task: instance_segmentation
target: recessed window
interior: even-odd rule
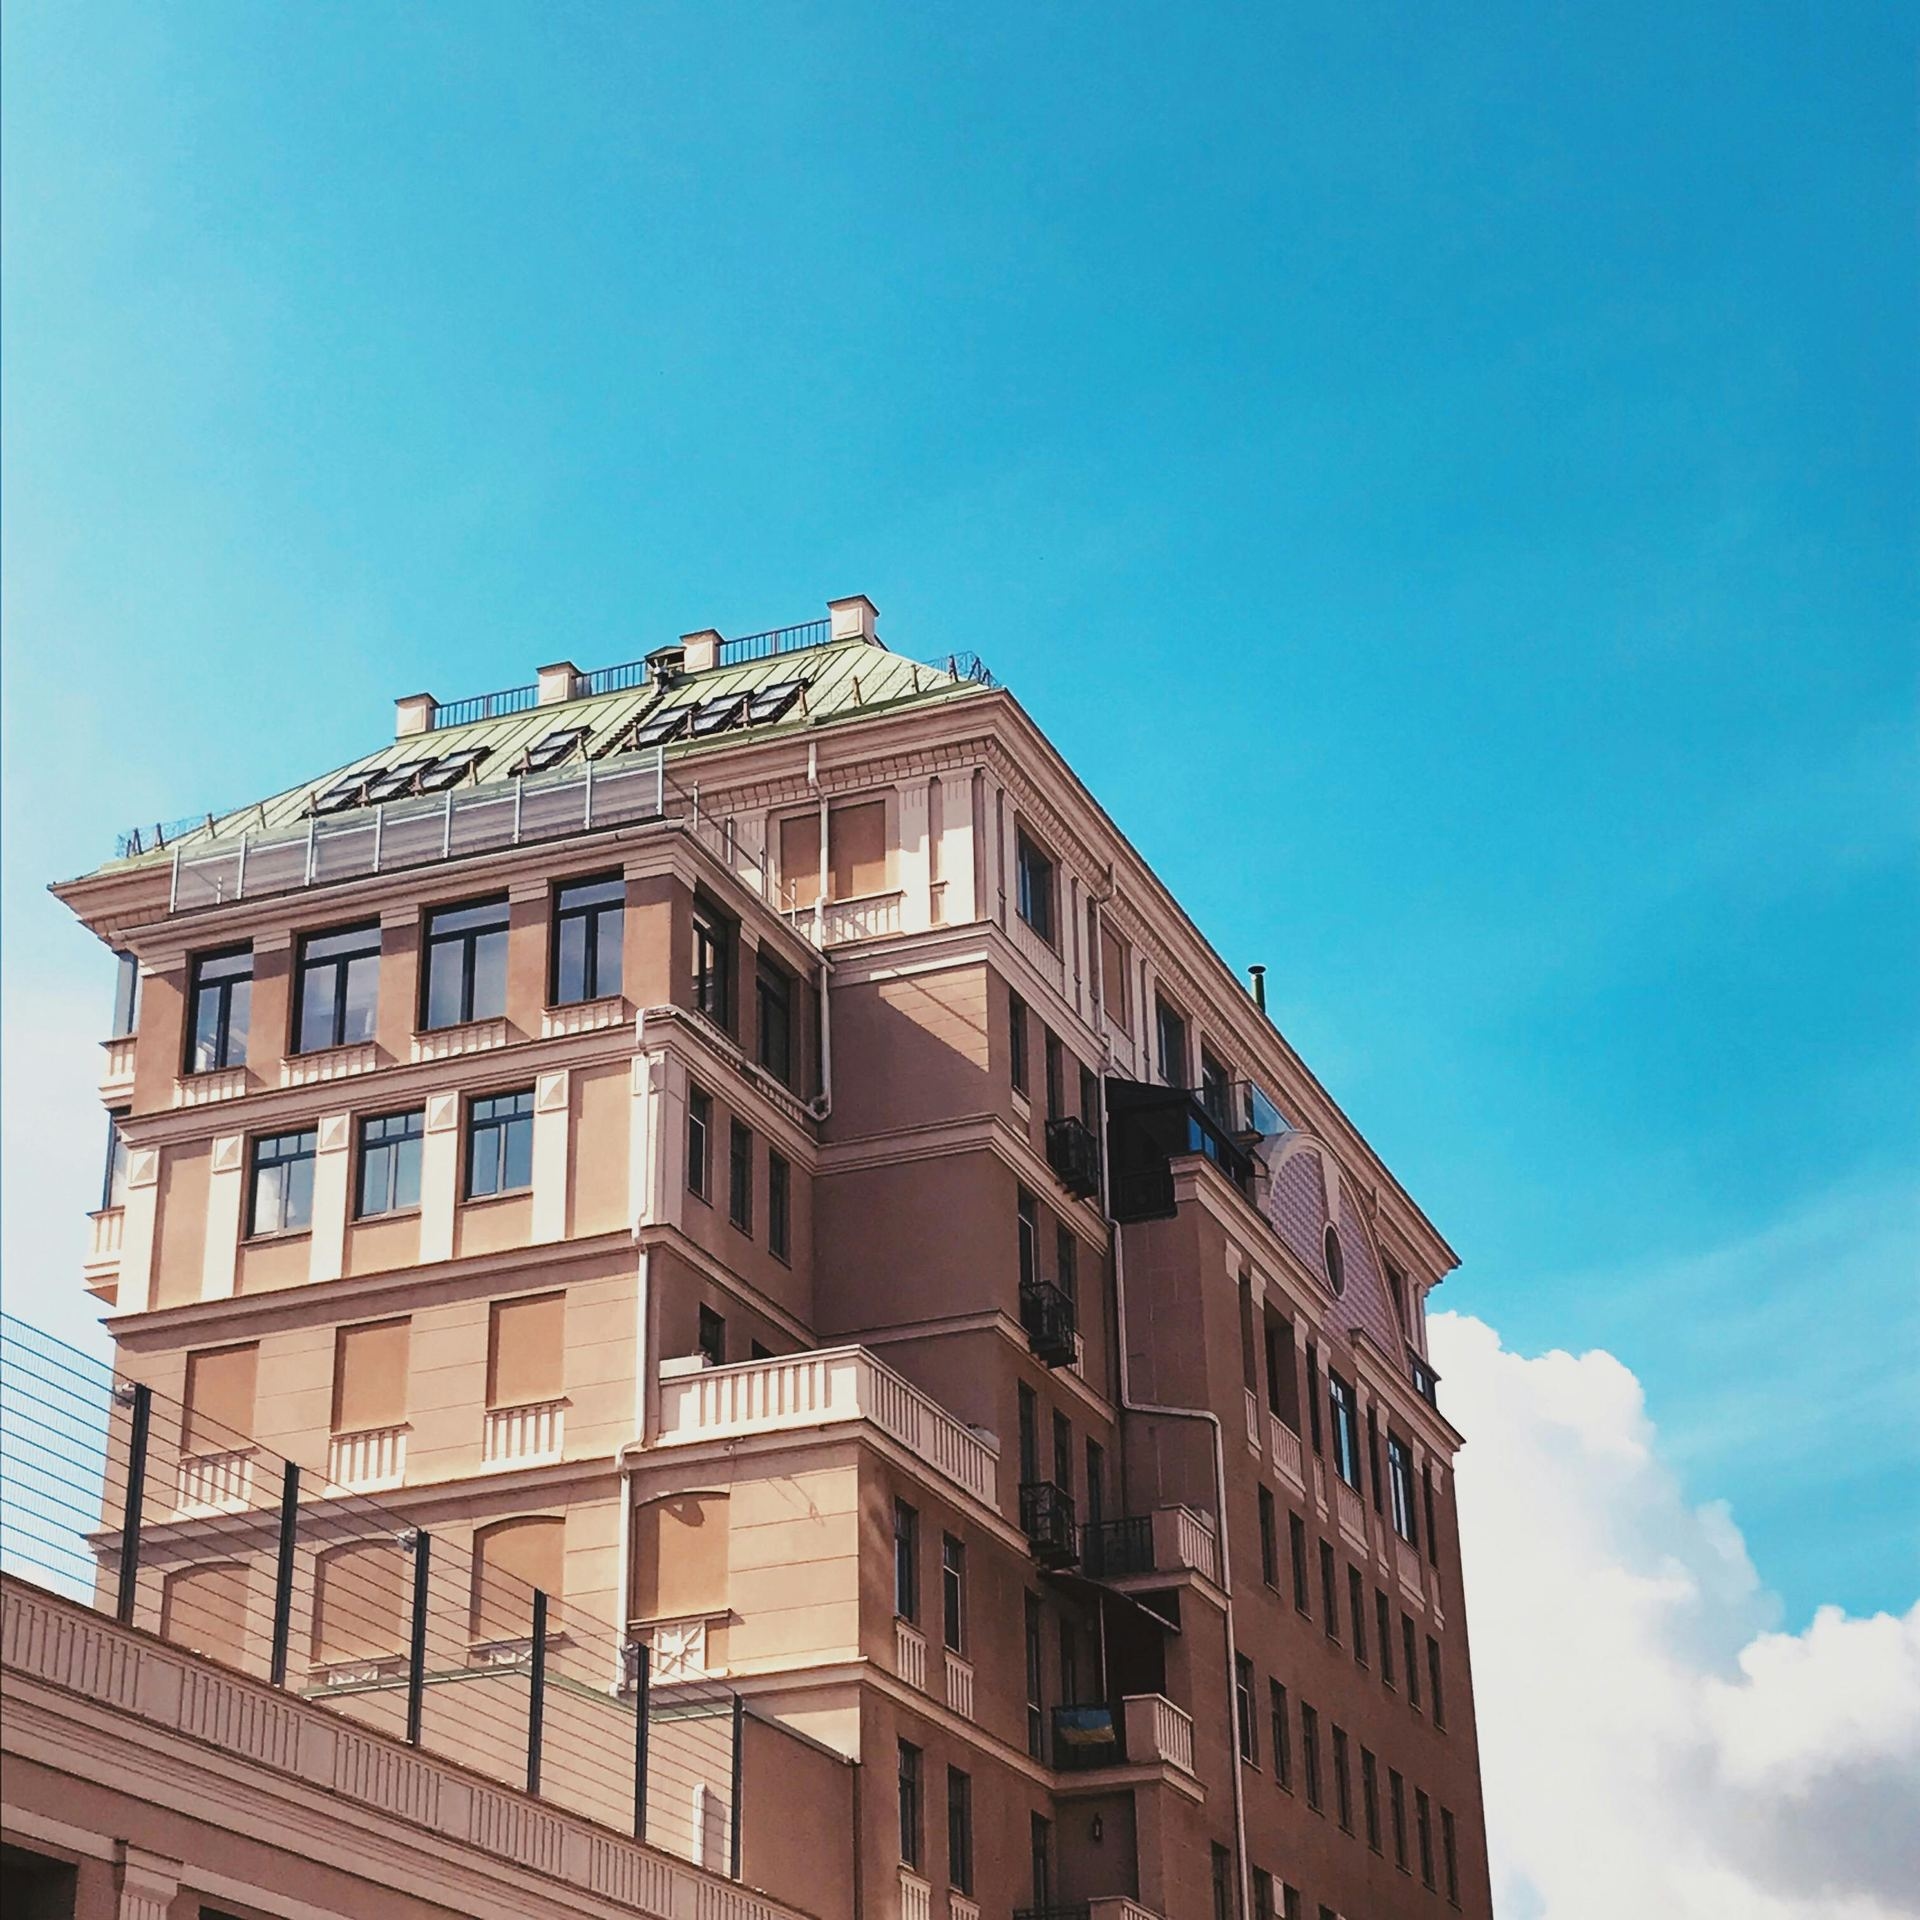
[[[947,1823],[950,1885],[963,1896],[972,1896],[974,1884],[973,1812],[970,1775],[950,1765],[947,1772]],[[1451,1835],[1451,1816],[1447,1816]]]
[[[711,1097],[697,1086],[690,1086],[688,1091],[686,1156],[688,1190],[698,1197],[705,1199],[710,1195],[710,1147],[712,1116]]]
[[[734,936],[733,923],[704,901],[696,901],[693,916],[693,997],[695,1008],[718,1026],[730,1031],[732,1026],[732,963]]]
[[[420,1201],[420,1177],[424,1111],[413,1111],[367,1118],[361,1122],[358,1190],[356,1212],[361,1219],[418,1208]]]
[[[729,1161],[729,1215],[732,1225],[751,1235],[753,1225],[753,1136],[750,1129],[739,1121],[730,1122]]]
[[[1046,1032],[1044,1038],[1046,1113],[1050,1121],[1064,1116],[1064,1056],[1061,1042],[1053,1033]]]
[[[1325,1268],[1329,1284],[1336,1296],[1344,1292],[1344,1257],[1337,1229],[1330,1223],[1325,1230],[1323,1244]]]
[[[895,1611],[899,1617],[910,1622],[917,1622],[919,1597],[918,1546],[918,1514],[916,1509],[903,1500],[895,1499],[893,1513]]]
[[[1413,1469],[1411,1452],[1406,1442],[1390,1434],[1387,1441],[1387,1467],[1390,1510],[1393,1527],[1400,1538],[1412,1544],[1417,1540],[1413,1484]]]
[[[1183,1087],[1188,1084],[1188,1049],[1186,1021],[1180,1013],[1163,1000],[1156,998],[1156,1064],[1160,1079],[1165,1085]]]
[[[108,1143],[100,1209],[109,1210],[125,1205],[128,1162],[128,1155],[123,1123],[130,1117],[131,1108],[118,1108],[108,1113]]]
[[[902,1739],[898,1744],[899,1840],[901,1861],[908,1867],[918,1869],[922,1859],[922,1749]]]
[[[965,1548],[963,1542],[951,1534],[942,1534],[942,1613],[943,1645],[956,1653],[964,1650],[965,1624]]]
[[[550,990],[552,1005],[567,1005],[617,995],[621,990],[626,884],[618,875],[567,883],[555,889]]]
[[[186,1070],[191,1073],[217,1071],[245,1064],[247,1058],[253,961],[250,947],[197,956],[192,965]]]
[[[533,1114],[533,1092],[529,1089],[473,1099],[469,1108],[467,1198],[474,1199],[531,1189]]]
[[[1254,1695],[1254,1671],[1250,1658],[1240,1653],[1235,1660],[1235,1707],[1239,1757],[1250,1764],[1257,1764],[1256,1729]]]
[[[110,1038],[128,1038],[137,1031],[140,994],[140,972],[136,955],[124,951],[115,953],[116,975]]]
[[[566,761],[587,737],[589,729],[581,724],[552,729],[526,750],[521,759],[510,771],[520,775],[543,772]]]
[[[724,1317],[709,1306],[702,1304],[699,1309],[697,1341],[700,1353],[711,1366],[724,1366],[726,1362],[726,1322]]]
[[[311,1226],[314,1161],[318,1136],[313,1129],[259,1137],[254,1141],[249,1212],[249,1234],[256,1236],[303,1230]]]
[[[775,1257],[784,1261],[790,1258],[791,1218],[791,1178],[789,1162],[781,1155],[769,1148],[767,1160],[768,1194],[768,1248]]]
[[[427,915],[422,1005],[422,1028],[433,1030],[503,1016],[506,1005],[508,902],[502,897],[434,910]]]
[[[1231,1078],[1228,1069],[1204,1047],[1201,1054],[1201,1103],[1206,1112],[1222,1127],[1230,1125]]]
[[[1018,994],[1009,992],[1008,1029],[1010,1083],[1014,1090],[1024,1096],[1028,1091],[1029,1079],[1028,1009],[1025,1002]]]
[[[1288,1693],[1285,1686],[1277,1680],[1269,1678],[1270,1733],[1273,1753],[1273,1767],[1276,1784],[1288,1791],[1292,1791],[1291,1752]]]
[[[1054,944],[1056,925],[1056,868],[1052,859],[1023,831],[1018,834],[1016,852],[1017,908],[1020,918],[1044,941]]]
[[[792,1086],[793,1073],[792,1012],[794,983],[787,973],[762,957],[756,969],[757,1056],[759,1064],[784,1085]]]
[[[1319,1723],[1317,1711],[1304,1703],[1301,1707],[1301,1752],[1307,1805],[1317,1811],[1321,1805],[1321,1789]]]
[[[300,942],[295,1015],[296,1051],[302,1053],[369,1041],[375,1033],[380,956],[380,930],[377,923],[305,936]]]
[[[1334,1463],[1341,1479],[1349,1486],[1357,1490],[1361,1487],[1361,1454],[1357,1408],[1353,1388],[1329,1368],[1327,1379]]]

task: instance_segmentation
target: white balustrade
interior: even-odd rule
[[[181,1457],[178,1466],[175,1513],[182,1516],[208,1515],[245,1510],[251,1502],[252,1482],[252,1448]]]
[[[862,1420],[870,1421],[957,1485],[990,1506],[997,1504],[997,1450],[864,1349],[848,1346],[693,1372],[660,1380],[660,1445],[672,1445]]]
[[[1334,1481],[1338,1522],[1341,1533],[1364,1554],[1366,1550],[1367,1540],[1364,1503],[1359,1492],[1337,1475]]]
[[[1159,1759],[1191,1775],[1193,1771],[1193,1733],[1191,1717],[1158,1693],[1126,1696],[1122,1702],[1128,1761],[1137,1764]]]
[[[1277,1416],[1270,1414],[1268,1421],[1269,1444],[1275,1468],[1304,1496],[1306,1485],[1300,1437]]]
[[[196,1107],[241,1097],[248,1092],[248,1073],[244,1065],[217,1071],[182,1075],[175,1080],[172,1104],[176,1107]]]
[[[1401,1589],[1416,1604],[1422,1604],[1425,1598],[1421,1559],[1417,1548],[1411,1543],[1395,1536],[1395,1555]]]
[[[926,1686],[927,1642],[924,1635],[905,1618],[896,1618],[896,1670],[902,1680],[923,1692]]]
[[[904,1866],[899,1868],[899,1920],[930,1920],[931,1908],[931,1884]]]
[[[896,891],[825,903],[821,913],[821,944],[831,945],[886,936],[900,932],[903,892]]]
[[[626,1003],[621,997],[613,996],[545,1009],[542,1016],[542,1038],[552,1038],[613,1028],[622,1025],[628,1017]]]
[[[134,1078],[138,1036],[128,1035],[102,1041],[103,1057],[99,1089],[102,1098],[110,1100],[131,1092]]]
[[[288,1057],[281,1066],[281,1086],[291,1088],[321,1084],[374,1071],[380,1066],[379,1049],[373,1041],[366,1041]]]
[[[527,1405],[487,1410],[482,1441],[484,1458],[488,1464],[530,1464],[560,1459],[563,1450],[565,1398]]]
[[[949,1648],[944,1655],[946,1699],[950,1709],[970,1720],[974,1717],[974,1670],[971,1664]]]
[[[89,1285],[118,1275],[123,1245],[125,1216],[123,1208],[117,1206],[98,1210],[90,1215],[89,1241],[83,1272]]]
[[[430,1062],[499,1048],[509,1044],[510,1032],[507,1021],[502,1017],[417,1033],[412,1040],[412,1058],[415,1063]]]
[[[1088,1920],[1160,1920],[1159,1916],[1129,1897],[1121,1895],[1094,1897],[1088,1903]]]
[[[1207,1517],[1190,1508],[1182,1506],[1175,1509],[1176,1549],[1179,1564],[1217,1579],[1219,1571],[1218,1546],[1214,1527]]]
[[[333,1436],[329,1448],[328,1477],[336,1484],[351,1491],[366,1492],[399,1487],[404,1480],[408,1431],[407,1425],[401,1424]]]
[[[977,1902],[962,1895],[956,1891],[949,1891],[949,1906],[950,1920],[980,1920],[980,1909]]]

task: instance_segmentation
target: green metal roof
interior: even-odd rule
[[[910,660],[868,640],[856,639],[803,648],[674,678],[664,691],[652,681],[630,689],[574,699],[404,737],[270,798],[188,825],[159,829],[157,842],[104,863],[96,872],[123,871],[170,860],[176,847],[191,848],[240,835],[283,830],[305,823],[316,797],[356,776],[480,746],[489,752],[458,790],[507,783],[525,751],[560,726],[586,726],[585,755],[598,755],[636,718],[651,711],[802,681],[806,689],[799,703],[770,725],[732,727],[702,739],[670,742],[665,750],[669,766],[736,743],[746,734],[770,740],[857,716],[968,697],[993,685],[990,675],[968,656],[935,666]]]

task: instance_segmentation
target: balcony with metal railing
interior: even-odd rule
[[[1083,1198],[1098,1194],[1100,1182],[1099,1144],[1096,1136],[1083,1120],[1074,1116],[1061,1116],[1047,1120],[1045,1137],[1048,1161],[1064,1188],[1074,1197]]]
[[[1024,1481],[1019,1490],[1021,1524],[1036,1557],[1047,1567],[1072,1566],[1079,1557],[1075,1505],[1071,1494],[1053,1481]]]
[[[1022,1325],[1034,1355],[1050,1368],[1073,1364],[1079,1355],[1077,1309],[1074,1300],[1056,1284],[1041,1278],[1022,1282],[1019,1292]]]
[[[1210,1109],[1199,1094],[1183,1088],[1110,1079],[1106,1085],[1109,1120],[1109,1162],[1112,1172],[1114,1217],[1123,1223],[1172,1215],[1175,1209],[1172,1162],[1194,1153],[1207,1158],[1249,1200],[1253,1199],[1255,1162],[1242,1136]]]
[[[1103,1520],[1080,1528],[1080,1570],[1091,1578],[1131,1585],[1150,1584],[1152,1576],[1168,1576],[1191,1570],[1217,1582],[1219,1575],[1218,1534],[1210,1517],[1184,1505],[1168,1505],[1147,1514]]]

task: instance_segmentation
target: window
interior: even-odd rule
[[[131,952],[120,951],[115,953],[116,973],[110,1038],[128,1038],[137,1031],[140,995],[140,973],[137,959]]]
[[[1332,1750],[1337,1822],[1343,1831],[1353,1831],[1353,1815],[1350,1778],[1348,1737],[1345,1730],[1336,1725],[1332,1729]]]
[[[1254,1920],[1275,1920],[1274,1885],[1271,1873],[1267,1869],[1255,1867],[1252,1872]]]
[[[620,875],[570,882],[555,889],[550,989],[551,1005],[568,1005],[621,993],[626,882]]]
[[[918,1580],[918,1511],[905,1501],[896,1498],[893,1511],[895,1610],[898,1616],[910,1622],[917,1622],[919,1609]]]
[[[1340,1295],[1344,1290],[1344,1256],[1336,1228],[1330,1223],[1325,1230],[1323,1238],[1323,1254],[1326,1273],[1329,1284],[1335,1294]]]
[[[295,1052],[303,1053],[372,1040],[375,1030],[380,957],[380,931],[378,923],[306,936],[300,941],[294,1012]]]
[[[1406,1677],[1406,1691],[1409,1704],[1416,1709],[1420,1706],[1420,1695],[1418,1665],[1418,1644],[1415,1626],[1410,1616],[1403,1612],[1401,1617],[1402,1625],[1402,1647]]]
[[[1023,1287],[1033,1285],[1038,1279],[1038,1203],[1033,1194],[1023,1188],[1017,1190],[1017,1217],[1019,1280]]]
[[[1348,1570],[1348,1593],[1353,1653],[1356,1664],[1365,1667],[1368,1662],[1365,1621],[1365,1591],[1362,1577],[1358,1569],[1350,1566]]]
[[[1235,1655],[1235,1703],[1239,1753],[1242,1760],[1255,1765],[1258,1761],[1255,1715],[1254,1675],[1251,1660],[1245,1655]]]
[[[1268,1405],[1270,1413],[1280,1418],[1285,1426],[1297,1436],[1299,1432],[1294,1334],[1290,1323],[1268,1320],[1265,1330]]]
[[[778,1259],[786,1261],[790,1255],[790,1166],[782,1155],[769,1149],[767,1160],[768,1192],[768,1250]]]
[[[1424,1790],[1416,1790],[1415,1798],[1416,1812],[1416,1834],[1421,1878],[1424,1885],[1431,1890],[1435,1886],[1434,1855],[1430,1798]]]
[[[1032,1389],[1024,1382],[1017,1382],[1017,1414],[1020,1480],[1024,1485],[1037,1479],[1037,1401]]]
[[[232,1451],[250,1442],[254,1426],[258,1349],[256,1343],[192,1352],[187,1356],[181,1453],[195,1457]]]
[[[532,1182],[533,1091],[529,1089],[472,1099],[469,1109],[466,1197],[474,1199],[530,1190]]]
[[[1457,1906],[1459,1901],[1457,1847],[1454,1816],[1450,1810],[1442,1808],[1440,1813],[1443,1863],[1446,1893],[1449,1902]]]
[[[108,1115],[108,1140],[102,1187],[101,1210],[107,1210],[123,1206],[125,1202],[128,1156],[123,1124],[130,1115],[131,1108],[112,1109]]]
[[[686,1173],[688,1190],[701,1199],[708,1198],[710,1191],[710,1139],[712,1115],[711,1097],[698,1087],[690,1085],[688,1095]]]
[[[1079,1684],[1076,1642],[1072,1622],[1063,1616],[1059,1624],[1059,1678],[1060,1698],[1063,1705],[1072,1706],[1080,1703],[1081,1699]]]
[[[1211,1847],[1211,1875],[1213,1920],[1233,1920],[1234,1900],[1232,1885],[1232,1858],[1227,1848],[1214,1842]]]
[[[1061,1042],[1052,1032],[1045,1032],[1043,1043],[1046,1107],[1046,1116],[1051,1120],[1064,1117],[1064,1057]]]
[[[1187,1083],[1187,1032],[1185,1019],[1163,1000],[1156,999],[1156,1062],[1160,1078],[1165,1085],[1184,1087]]]
[[[1063,1224],[1056,1228],[1056,1273],[1058,1286],[1068,1299],[1077,1303],[1077,1242],[1071,1229]]]
[[[1227,1069],[1204,1047],[1201,1054],[1201,1103],[1206,1112],[1223,1127],[1229,1124],[1230,1102],[1230,1077]]]
[[[734,1226],[751,1235],[753,1227],[753,1197],[752,1193],[753,1137],[750,1129],[739,1120],[730,1122],[729,1153],[729,1218]]]
[[[1323,1451],[1320,1401],[1319,1372],[1316,1343],[1309,1339],[1306,1344],[1306,1377],[1309,1419],[1309,1436],[1313,1450],[1317,1455]]]
[[[1317,1811],[1321,1806],[1321,1789],[1319,1755],[1319,1725],[1317,1711],[1303,1703],[1301,1707],[1301,1748],[1307,1806]]]
[[[703,1304],[699,1307],[697,1341],[699,1353],[713,1366],[723,1366],[726,1362],[726,1322],[724,1317],[709,1306]]]
[[[245,1065],[248,1047],[253,955],[248,947],[199,956],[192,963],[186,1068],[189,1073],[209,1072]]]
[[[1377,1762],[1373,1752],[1363,1747],[1361,1751],[1361,1771],[1362,1805],[1366,1842],[1371,1850],[1377,1853],[1382,1851],[1382,1841],[1378,1789]]]
[[[1405,1810],[1405,1790],[1403,1777],[1397,1770],[1389,1769],[1389,1813],[1396,1866],[1404,1872],[1408,1867],[1408,1855]]]
[[[1381,1467],[1379,1429],[1377,1410],[1370,1407],[1367,1417],[1367,1449],[1373,1506],[1376,1512],[1384,1512],[1383,1477]]]
[[[1319,1543],[1323,1612],[1323,1626],[1327,1637],[1336,1643],[1339,1637],[1338,1592],[1335,1559],[1331,1546],[1323,1539]]]
[[[1387,1441],[1387,1465],[1392,1524],[1399,1537],[1411,1543],[1416,1543],[1416,1527],[1413,1500],[1413,1480],[1411,1455],[1407,1443],[1390,1434]]]
[[[510,771],[514,775],[544,772],[564,762],[586,738],[590,729],[579,724],[551,729],[526,750]]]
[[[1052,1417],[1053,1449],[1053,1482],[1065,1493],[1071,1494],[1073,1453],[1071,1424],[1067,1416],[1056,1408]]]
[[[1262,1485],[1258,1490],[1258,1504],[1262,1574],[1265,1584],[1278,1590],[1278,1554],[1276,1505],[1271,1491]]]
[[[693,1003],[696,1009],[721,1028],[732,1031],[732,981],[734,931],[732,923],[704,900],[696,900],[693,912]]]
[[[1032,1592],[1024,1593],[1024,1648],[1027,1715],[1027,1750],[1032,1758],[1043,1759],[1043,1711],[1040,1601]]]
[[[334,1435],[364,1433],[397,1426],[407,1418],[410,1324],[406,1317],[342,1327],[336,1330],[331,1416]]]
[[[898,1744],[898,1775],[900,1856],[903,1863],[917,1869],[922,1861],[922,1750],[917,1746],[902,1739]]]
[[[1025,1095],[1029,1089],[1028,1043],[1028,1012],[1025,1001],[1017,994],[1010,992],[1008,1033],[1011,1085],[1016,1092]]]
[[[1361,1488],[1361,1456],[1357,1410],[1353,1388],[1330,1368],[1327,1375],[1333,1457],[1336,1470],[1347,1485],[1357,1490]]]
[[[1270,1730],[1274,1776],[1277,1784],[1288,1791],[1292,1789],[1291,1764],[1291,1747],[1288,1710],[1288,1695],[1286,1687],[1277,1680],[1269,1679]]]
[[[1429,1710],[1435,1727],[1444,1729],[1445,1717],[1440,1644],[1434,1636],[1428,1635],[1426,1641],[1429,1688]]]
[[[792,1021],[793,980],[783,971],[762,958],[756,968],[757,1062],[784,1085],[791,1086],[794,1072]]]
[[[1310,1615],[1309,1585],[1305,1529],[1300,1515],[1289,1512],[1289,1542],[1294,1605],[1302,1615]]]
[[[1421,1473],[1427,1556],[1430,1563],[1437,1567],[1439,1563],[1438,1532],[1435,1520],[1435,1497],[1433,1473],[1430,1467],[1422,1466]]]
[[[496,1300],[489,1309],[487,1406],[500,1409],[539,1406],[559,1399],[564,1391],[564,1356],[565,1292]]]
[[[415,1209],[420,1205],[422,1139],[424,1132],[424,1110],[366,1118],[361,1123],[356,1217],[368,1218]]]
[[[1383,1591],[1375,1590],[1377,1635],[1382,1679],[1387,1688],[1395,1687],[1395,1673],[1391,1613],[1387,1596]]]
[[[1023,831],[1018,833],[1016,849],[1017,903],[1019,916],[1040,938],[1053,945],[1055,939],[1055,903],[1056,871],[1054,863]]]
[[[259,1137],[254,1141],[248,1231],[252,1237],[304,1230],[311,1226],[316,1131],[307,1130]]]
[[[502,898],[431,911],[427,916],[421,1025],[431,1030],[505,1015],[509,904]]]
[[[1096,1530],[1104,1524],[1104,1449],[1090,1437],[1085,1444],[1086,1508],[1086,1523],[1089,1530]]]
[[[1098,1090],[1097,1077],[1092,1070],[1082,1064],[1079,1068],[1079,1103],[1080,1117],[1089,1130],[1098,1130]]]
[[[1030,1855],[1034,1906],[1044,1909],[1051,1904],[1051,1824],[1045,1817],[1036,1813],[1030,1816]]]
[[[971,1780],[967,1773],[949,1765],[947,1772],[947,1808],[948,1876],[951,1888],[965,1896],[971,1896],[974,1888],[973,1867],[973,1830]]]
[[[1303,1908],[1301,1891],[1296,1887],[1288,1885],[1283,1887],[1282,1906],[1282,1920],[1302,1920]]]
[[[952,1534],[942,1534],[942,1632],[943,1646],[958,1653],[964,1650],[965,1626],[965,1544]]]

